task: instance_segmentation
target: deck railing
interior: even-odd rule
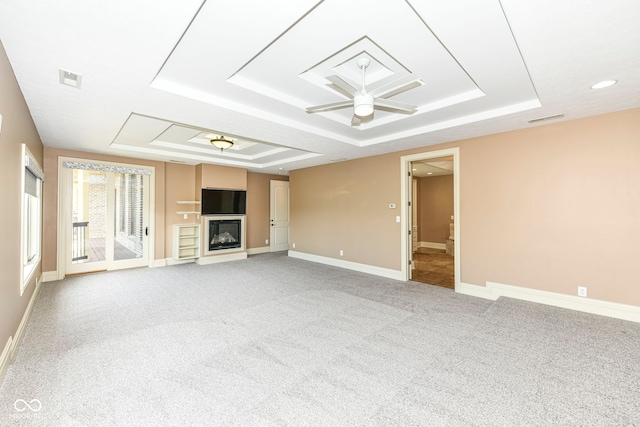
[[[72,261],[77,261],[81,260],[88,259],[87,250],[86,230],[88,226],[89,222],[73,222],[72,247]]]

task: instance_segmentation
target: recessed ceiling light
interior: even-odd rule
[[[617,80],[604,80],[606,81],[602,81],[591,86],[591,89],[601,89],[609,87],[614,85],[619,81]]]
[[[427,175],[431,175],[434,173],[432,172],[427,172]]]

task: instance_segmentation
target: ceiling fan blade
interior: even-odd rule
[[[310,114],[313,113],[324,112],[353,106],[353,100],[347,100],[326,104],[320,105],[306,108],[306,112]]]
[[[354,114],[351,122],[351,126],[359,126],[360,124],[367,123],[373,120],[374,114],[374,113],[371,114],[365,117],[361,117],[357,116]]]
[[[376,88],[369,92],[375,98],[386,98],[423,85],[424,83],[421,79],[414,74],[409,74],[389,83]]]
[[[417,110],[417,106],[397,101],[386,99],[381,99],[379,98],[374,101],[376,107],[380,107],[383,109],[387,109],[392,110],[395,112],[400,112],[410,114],[414,114]]]
[[[325,78],[331,82],[331,84],[326,85],[351,99],[353,99],[359,92],[359,91],[337,75],[333,75]]]

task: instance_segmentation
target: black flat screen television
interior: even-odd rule
[[[240,190],[216,189],[208,188],[202,188],[201,207],[201,215],[246,215],[246,190]]]

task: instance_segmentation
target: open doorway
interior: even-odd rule
[[[411,280],[431,285],[454,289],[455,282],[454,265],[454,250],[455,245],[454,228],[453,166],[453,155],[443,157],[420,160],[411,162],[412,187],[411,208],[412,223],[411,256]]]
[[[404,280],[414,280],[455,289],[459,287],[461,261],[460,257],[459,168],[459,148],[446,149],[401,157],[402,188],[401,219],[402,276]],[[431,181],[426,180],[435,177],[446,177]],[[437,192],[449,194],[444,198],[442,194],[433,194]],[[438,202],[438,198],[453,200]]]

